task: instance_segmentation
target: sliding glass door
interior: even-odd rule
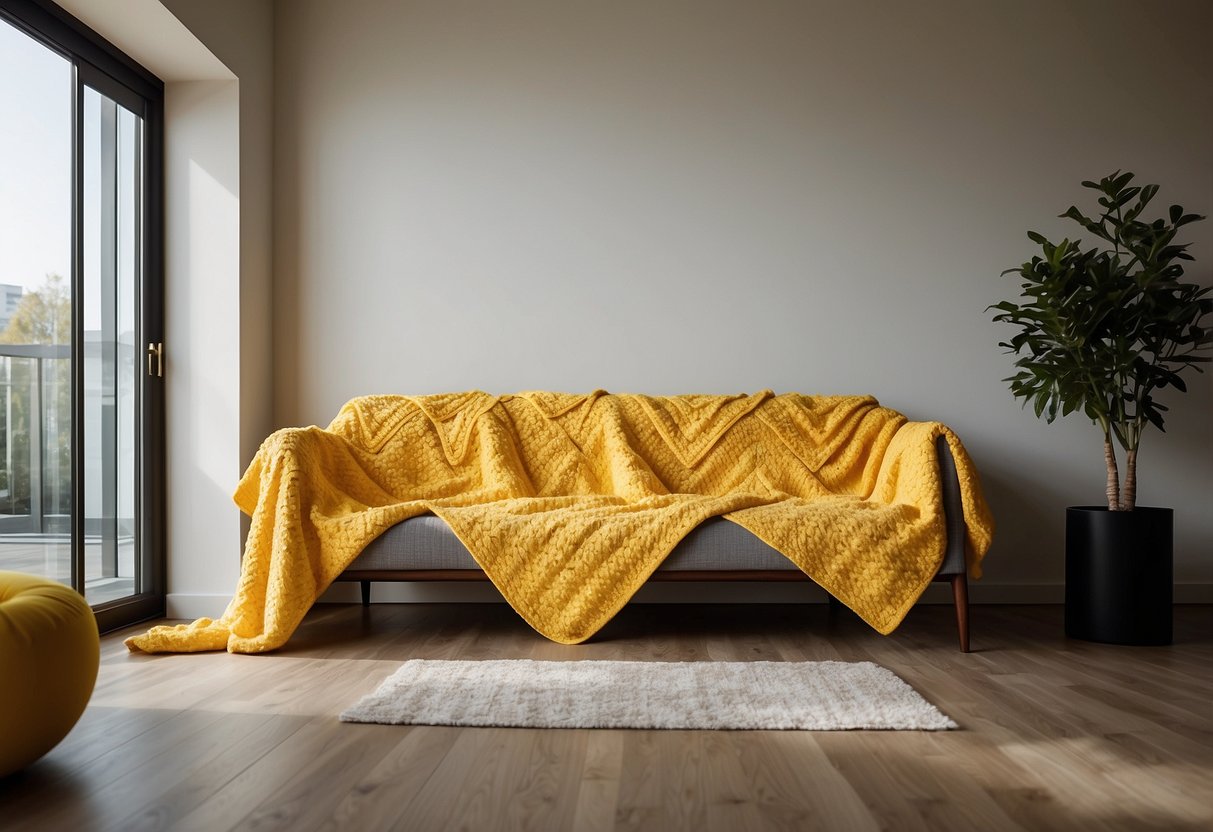
[[[41,574],[74,586],[93,606],[104,629],[163,613],[163,375],[160,243],[160,122],[162,85],[99,45],[94,34],[43,4],[0,0],[0,111],[15,129],[0,131],[0,347],[0,568]]]
[[[68,582],[72,579],[71,518],[72,492],[72,399],[73,125],[74,69],[71,62],[5,22],[0,22],[0,111],[15,129],[0,129],[0,341],[0,569],[30,572]]]
[[[83,419],[85,571],[83,584],[90,604],[138,594],[142,582],[135,522],[136,494],[136,447],[138,439],[136,371],[140,369],[137,347],[138,330],[136,292],[140,271],[140,199],[142,118],[86,84],[83,97],[83,292],[80,306],[84,320],[83,344],[84,408]]]

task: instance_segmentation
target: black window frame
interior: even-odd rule
[[[0,0],[0,18],[71,62],[74,68],[72,191],[72,374],[73,394],[72,457],[72,585],[83,591],[84,559],[84,417],[83,261],[83,143],[82,139],[83,89],[86,84],[142,117],[145,165],[142,186],[141,280],[139,290],[139,344],[164,342],[164,82],[71,14],[47,0]],[[139,593],[92,607],[102,632],[165,615],[166,492],[164,378],[140,372],[138,390],[141,446],[136,449],[136,469],[140,480],[137,494],[140,552],[136,565]]]

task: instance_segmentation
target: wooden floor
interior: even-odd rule
[[[1210,830],[1213,823],[1213,607],[1178,607],[1175,647],[1127,648],[1066,641],[1059,607],[975,607],[973,654],[957,652],[950,607],[919,607],[893,637],[880,637],[847,613],[831,621],[824,606],[630,606],[589,644],[567,648],[541,639],[503,605],[330,605],[316,608],[285,650],[269,655],[129,656],[117,635],[105,638],[98,688],[81,723],[57,749],[25,772],[0,782],[0,827],[6,830],[313,829],[787,829],[998,830],[1007,829]],[[962,726],[953,732],[722,732],[471,729],[341,724],[335,716],[409,658],[509,658],[657,660],[872,660],[893,669]]]

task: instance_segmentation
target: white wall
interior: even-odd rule
[[[240,521],[231,501],[232,479],[242,472],[237,433],[240,410],[238,315],[232,313],[239,295],[241,275],[239,157],[239,86],[236,80],[174,82],[166,85],[165,108],[166,251],[165,352],[168,493],[167,516],[169,615],[186,617],[221,614],[239,574]]]
[[[1081,420],[1046,426],[1018,408],[1001,381],[1011,367],[984,308],[1015,290],[999,272],[1031,255],[1026,228],[1059,235],[1069,229],[1054,216],[1082,195],[1077,183],[1123,167],[1163,186],[1163,198],[1213,214],[1213,6],[1203,2],[796,2],[425,2],[295,0],[275,7],[274,418],[276,425],[326,423],[347,398],[365,393],[539,389],[730,393],[767,387],[811,393],[870,393],[915,418],[940,418],[960,431],[980,465],[1001,529],[977,598],[1056,598],[1061,579],[1063,506],[1100,501],[1103,481],[1100,435]],[[1140,502],[1177,508],[1176,577],[1191,598],[1212,585],[1213,385],[1205,375],[1177,405],[1167,436],[1151,435],[1142,449]],[[1213,271],[1213,222],[1194,231],[1195,278],[1208,283]]]
[[[238,351],[239,368],[233,374],[239,386],[239,461],[241,473],[272,428],[272,367],[273,357],[271,300],[272,278],[273,31],[274,11],[272,0],[162,0],[166,6],[232,71],[239,83],[239,281],[236,294],[226,301],[227,320],[238,324]]]

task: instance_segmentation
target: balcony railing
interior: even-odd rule
[[[66,582],[71,581],[72,453],[72,381],[70,345],[0,345],[0,568],[39,574]],[[85,363],[83,477],[84,572],[90,602],[130,594],[134,567],[134,519],[133,448],[126,432],[117,429],[120,417],[129,421],[132,403],[115,401],[112,367],[129,367],[135,356],[129,345],[100,342],[86,333],[84,355]]]
[[[0,345],[0,534],[70,534],[71,506],[71,349],[69,345]]]

